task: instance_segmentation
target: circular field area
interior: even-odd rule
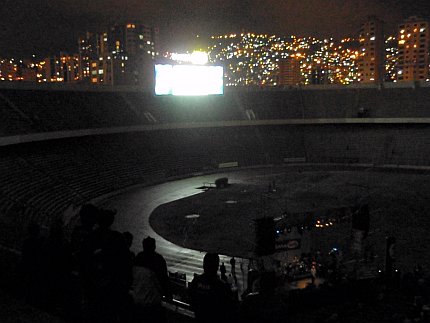
[[[385,240],[388,235],[396,238],[395,254],[397,268],[407,270],[418,264],[430,266],[430,236],[428,232],[430,228],[430,175],[413,173],[383,172],[372,169],[352,170],[311,170],[285,167],[281,168],[262,169],[239,171],[243,175],[239,181],[230,180],[228,187],[221,189],[211,188],[206,190],[196,187],[202,193],[161,205],[154,210],[150,217],[150,226],[165,239],[184,247],[204,251],[212,251],[228,255],[253,258],[255,245],[254,219],[268,215],[278,218],[284,215],[283,221],[290,226],[306,223],[303,214],[318,214],[325,210],[367,204],[370,211],[370,229],[368,237],[364,240],[363,247],[372,251],[376,263],[383,265],[385,254]],[[325,250],[335,246],[343,248],[346,255],[351,243],[351,221],[345,221],[326,228],[309,227],[306,234],[311,237],[311,250]]]

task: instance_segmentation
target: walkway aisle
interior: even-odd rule
[[[111,197],[103,202],[102,206],[110,208],[114,208],[118,211],[115,223],[114,228],[120,232],[129,231],[134,235],[134,239],[132,248],[135,253],[141,251],[141,240],[148,235],[156,239],[157,247],[157,251],[165,257],[170,272],[178,272],[185,273],[188,282],[192,280],[194,273],[200,274],[203,270],[202,268],[204,252],[194,250],[181,247],[168,241],[153,231],[149,224],[149,216],[155,208],[162,204],[193,195],[201,193],[201,190],[195,189],[206,183],[214,182],[216,178],[225,177],[229,177],[229,182],[236,183],[242,182],[245,178],[249,176],[249,172],[234,172],[236,173],[218,174],[200,176],[169,182],[154,186],[139,188],[135,188]],[[239,294],[243,291],[244,285],[247,279],[246,274],[248,267],[248,259],[236,258],[236,273],[238,282]],[[220,255],[221,262],[225,263],[227,270],[227,277],[230,272],[230,257]],[[240,268],[241,261],[245,274],[243,278]]]

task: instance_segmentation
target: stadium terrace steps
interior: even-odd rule
[[[326,118],[356,118],[362,108],[371,118],[404,117],[430,117],[430,110],[426,105],[430,98],[430,88],[317,90],[297,89],[287,91],[233,91],[222,96],[196,97],[156,97],[148,93],[104,91],[83,92],[77,90],[69,91],[0,89],[0,137],[57,131],[68,136],[67,130],[125,127],[136,125],[169,124],[207,122],[210,126],[97,135],[30,142],[0,147],[0,220],[13,218],[12,214],[24,213],[47,224],[52,217],[58,216],[71,204],[78,205],[104,194],[132,185],[158,182],[170,177],[217,169],[220,163],[236,162],[240,167],[269,164],[280,164],[289,158],[300,158],[311,163],[354,163],[430,166],[430,132],[428,124],[298,124],[271,126],[222,126],[220,122],[211,127],[211,122],[230,121],[248,121],[253,113],[257,121],[266,120]],[[150,113],[152,119],[146,117],[144,113]]]
[[[32,122],[30,118],[26,115],[6,96],[5,96],[3,91],[0,91],[0,135],[22,134],[23,133],[34,132],[39,130],[38,126]]]
[[[64,91],[16,90],[1,90],[0,94],[12,102],[37,125],[40,130],[47,131],[62,131],[67,130],[112,127],[135,125],[140,123],[136,118],[135,113],[129,108],[124,100],[118,95],[114,93],[89,93]],[[9,116],[21,121],[17,115],[9,108],[6,112],[6,107],[2,107],[4,111],[4,115]],[[24,126],[31,128],[20,133],[35,132],[23,119]]]

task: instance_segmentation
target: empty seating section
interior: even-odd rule
[[[302,99],[299,91],[273,91],[269,92],[260,92],[238,93],[237,95],[240,106],[243,109],[251,109],[259,120],[272,119],[294,119],[302,117],[303,107]]]
[[[29,118],[35,122],[44,131],[55,131],[76,129],[89,127],[92,120],[91,114],[83,109],[81,103],[78,98],[74,96],[72,92],[68,92],[66,96],[62,95],[63,92],[51,91],[52,92],[40,91],[7,90],[4,94],[18,108]],[[80,125],[75,127],[72,125]]]
[[[356,163],[430,165],[430,130],[427,126],[373,125],[300,125],[295,126],[225,127],[166,130],[69,138],[0,147],[0,221],[5,227],[12,226],[15,218],[20,225],[24,214],[27,222],[32,218],[45,225],[62,214],[69,205],[79,205],[101,195],[136,184],[150,184],[162,181],[169,177],[217,169],[221,163],[237,162],[239,166],[248,166],[268,164],[279,164],[290,158],[306,158],[307,162],[322,163]],[[20,240],[12,239],[14,243]]]
[[[270,155],[270,163],[277,164],[283,163],[290,159],[291,160],[306,159],[306,150],[303,142],[305,134],[303,133],[306,129],[299,126],[291,126],[287,127],[279,126],[274,126],[272,127],[264,127],[259,130],[263,141],[263,147]]]
[[[344,118],[357,117],[360,109],[366,109],[371,117],[429,117],[430,88],[403,89],[357,89],[320,91],[294,89],[286,91],[237,92],[232,91],[223,96],[193,97],[157,97],[149,93],[93,91],[95,92],[0,89],[0,137],[41,132],[63,131],[66,138],[18,144],[0,147],[0,244],[19,245],[25,225],[32,220],[48,225],[52,219],[59,217],[69,205],[80,205],[96,197],[137,184],[149,184],[163,181],[170,177],[218,169],[221,164],[234,162],[241,166],[276,164],[297,160],[315,163],[354,163],[430,166],[430,130],[428,125],[398,124],[348,124],[255,126],[249,125],[237,126],[214,124],[210,127],[182,127],[178,129],[141,131],[68,138],[66,130],[121,127],[150,124],[169,124],[228,121],[255,119]]]
[[[334,89],[299,89],[264,91],[250,91],[230,90],[221,96],[189,97],[156,96],[150,93],[127,91],[118,91],[96,90],[88,92],[75,90],[47,90],[0,89],[0,136],[81,129],[121,127],[150,124],[207,122],[255,119],[249,114],[251,110],[256,120],[316,118],[354,118],[362,116],[382,118],[415,117],[430,117],[430,110],[427,103],[430,99],[430,87],[418,88],[356,88]]]
[[[383,125],[371,125],[373,126],[356,125],[353,127],[346,125],[327,125],[323,126],[309,125],[304,136],[304,146],[306,150],[307,158],[309,162],[351,163],[404,165],[430,166],[430,128],[426,125]]]
[[[0,157],[1,210],[0,219],[1,224],[11,216],[11,212],[17,212],[14,206],[19,205],[31,211],[40,223],[49,224],[50,220],[59,217],[70,204],[79,205],[96,197],[134,184],[160,182],[171,176],[185,175],[195,172],[217,168],[220,163],[237,161],[241,166],[265,163],[263,149],[253,129],[228,129],[218,128],[216,129],[189,129],[94,136],[29,143],[2,147]]]
[[[10,105],[13,104],[5,97],[4,97],[0,91],[0,136],[16,135],[23,134],[30,132],[36,132],[36,126],[29,120],[24,117]]]
[[[143,124],[148,124],[152,123],[145,117],[145,113],[148,112],[154,117],[156,121],[162,123],[167,122],[163,119],[163,115],[160,114],[160,109],[158,109],[154,99],[153,95],[149,93],[129,92],[124,92],[120,94],[123,99],[139,118]]]
[[[359,97],[360,91],[348,90],[314,91],[306,90],[302,92],[302,99],[304,108],[303,115],[310,118],[334,118],[357,117],[357,113],[359,108],[357,101]]]
[[[23,90],[1,90],[1,94],[5,97],[30,120],[38,126],[38,131],[56,131],[80,129],[136,125],[140,123],[133,110],[129,109],[122,96],[112,92],[95,92],[61,91]],[[33,131],[24,131],[24,133],[35,132]]]
[[[123,93],[127,101],[134,110],[142,114],[149,111],[159,123],[175,123],[198,122],[220,121],[229,120],[239,120],[244,118],[238,106],[235,96],[228,95],[222,96],[186,97],[155,96],[143,93],[128,93]]]
[[[428,103],[430,100],[430,92],[428,88],[407,89],[404,88],[400,89],[386,89],[380,92],[372,93],[374,92],[369,91],[364,95],[360,95],[360,105],[366,107],[371,112],[369,117],[376,117],[380,118],[389,117],[393,118],[412,117],[430,117],[430,111]]]
[[[129,107],[127,103],[119,93],[111,92],[93,92],[89,94],[80,92],[79,94],[85,103],[84,105],[91,114],[93,118],[97,120],[101,126],[98,127],[112,127],[134,125],[141,123],[135,112]]]

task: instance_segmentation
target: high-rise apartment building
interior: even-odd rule
[[[108,37],[108,50],[111,56],[112,61],[112,82],[116,85],[140,85],[148,88],[152,88],[153,76],[153,67],[154,61],[158,54],[157,48],[159,31],[158,28],[150,27],[136,23],[129,23],[124,25],[116,25],[111,28]]]
[[[383,21],[374,16],[370,16],[366,22],[362,24],[360,31],[359,40],[360,45],[358,63],[358,81],[362,83],[368,83],[381,82],[384,78],[384,54],[385,42],[383,30]]]
[[[80,81],[79,74],[79,56],[75,54],[71,55],[64,53],[60,53],[60,57],[50,57],[45,59],[43,63],[41,72],[42,76],[42,80],[45,82],[61,82],[72,83]]]
[[[429,23],[425,20],[413,16],[404,21],[399,27],[398,38],[398,62],[397,81],[425,80],[429,78],[429,46],[430,40]]]
[[[149,55],[151,57],[155,57],[157,53],[158,35],[158,28],[150,27],[142,24],[134,23],[129,23],[124,25],[115,25],[110,29],[108,39],[108,50],[112,53],[125,53],[130,56],[134,55],[143,54]]]
[[[112,85],[141,85],[148,88],[152,88],[153,76],[153,67],[154,61],[158,54],[157,43],[158,45],[158,28],[150,27],[136,23],[130,23],[122,25],[116,25],[110,28],[108,32],[93,34],[89,33],[79,39],[79,52],[81,64],[81,80],[88,80],[92,83],[100,83]]]
[[[79,72],[80,80],[85,81],[90,80],[91,76],[91,70],[92,62],[99,59],[101,57],[107,56],[108,51],[107,47],[108,35],[107,33],[91,33],[87,32],[85,35],[80,37],[78,41],[79,55]]]

